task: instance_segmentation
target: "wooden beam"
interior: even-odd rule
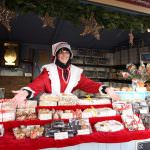
[[[121,8],[129,10],[138,12],[148,14],[150,14],[150,8],[147,8],[143,6],[140,6],[138,5],[125,2],[123,2],[115,0],[89,0],[87,1],[92,2],[102,4],[108,5]]]

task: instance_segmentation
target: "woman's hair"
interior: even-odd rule
[[[61,48],[56,52],[56,58],[60,52],[64,51],[68,51],[70,54],[70,58],[72,55],[72,54],[70,50],[71,49],[69,49],[65,47]]]

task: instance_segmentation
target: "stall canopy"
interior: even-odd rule
[[[129,36],[129,30],[125,30],[120,28],[109,29],[104,27],[100,32],[100,40],[98,40],[93,36],[91,34],[83,36],[80,36],[84,29],[84,25],[74,24],[72,22],[58,18],[55,19],[55,24],[54,28],[48,26],[43,28],[43,23],[39,16],[34,12],[29,12],[25,14],[19,14],[11,20],[11,31],[7,31],[7,30],[1,23],[0,26],[0,40],[8,40],[17,41],[22,43],[45,44],[51,44],[55,42],[62,41],[67,41],[73,46],[71,47],[87,48],[91,48],[101,50],[112,50],[116,48],[117,47],[124,45],[128,46]],[[150,44],[150,33],[148,32],[133,32],[134,34],[134,40],[139,41],[144,41],[145,46]],[[132,13],[134,16],[142,12],[131,12],[131,11],[110,6],[109,7],[105,5],[104,7],[111,10],[119,12]],[[149,14],[142,14],[144,13],[140,14],[144,16],[150,17]],[[99,5],[95,3],[91,5]]]

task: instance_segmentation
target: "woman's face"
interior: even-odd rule
[[[61,63],[66,64],[68,61],[70,57],[70,52],[68,50],[62,49],[61,51],[60,49],[60,53],[59,51],[57,58],[58,56],[58,59]]]

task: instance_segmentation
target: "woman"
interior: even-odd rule
[[[26,98],[30,99],[37,95],[41,92],[51,93],[55,95],[59,95],[60,93],[64,93],[68,94],[71,93],[77,89],[83,90],[84,91],[88,93],[93,93],[108,94],[112,99],[117,100],[119,99],[118,95],[116,95],[112,89],[105,86],[100,82],[96,82],[88,78],[82,73],[83,69],[80,68],[71,64],[71,60],[73,57],[73,53],[72,53],[70,45],[66,42],[59,42],[57,43],[52,45],[52,54],[54,58],[54,62],[50,64],[45,65],[42,67],[42,71],[38,77],[31,83],[28,84],[27,87],[23,87],[21,90],[17,91],[12,91],[16,94],[12,100],[15,106],[18,105],[22,104],[26,99]]]

